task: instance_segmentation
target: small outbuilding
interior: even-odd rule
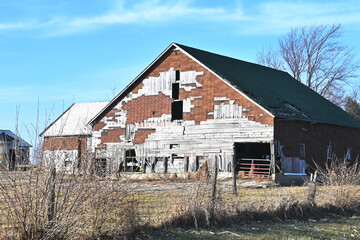
[[[0,130],[0,169],[15,170],[17,166],[22,165],[26,165],[30,163],[30,157],[29,159],[31,145],[21,138],[9,130]]]
[[[99,111],[105,107],[108,102],[91,102],[87,103],[74,103],[39,135],[44,138],[43,147],[43,155],[45,160],[48,161],[54,160],[57,169],[64,169],[69,172],[71,172],[75,169],[79,168],[83,165],[91,146],[91,139],[92,133],[91,128],[88,124],[89,120],[93,118]]]

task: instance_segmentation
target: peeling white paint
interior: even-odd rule
[[[231,103],[229,104],[223,104],[223,103],[219,105],[214,105],[214,119],[231,118],[241,118],[243,114],[242,113],[243,111],[242,106],[240,106],[236,104]]]

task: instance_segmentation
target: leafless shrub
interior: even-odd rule
[[[319,178],[326,190],[322,197],[323,202],[342,209],[353,209],[358,207],[360,203],[360,171],[358,159],[351,164],[346,158],[342,159],[335,156],[330,163],[324,167],[317,166],[319,173]]]

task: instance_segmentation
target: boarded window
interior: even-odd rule
[[[301,159],[305,159],[305,144],[299,144],[299,155]]]
[[[182,120],[183,118],[183,101],[176,101],[172,103],[172,121],[175,120]]]
[[[173,83],[172,86],[172,98],[175,100],[179,99],[179,83]]]
[[[180,80],[180,70],[176,70],[175,74],[176,72],[175,80],[178,81]]]
[[[135,126],[132,124],[126,124],[125,139],[130,141],[134,140],[135,132]]]
[[[348,161],[351,161],[351,148],[347,148],[347,152],[346,157]]]
[[[282,159],[282,169],[284,173],[291,173],[304,174],[307,167],[307,165],[305,161],[295,157],[286,157]]]
[[[242,106],[240,106],[236,104],[221,104],[219,105],[214,105],[214,119],[231,118],[241,118],[242,116]]]

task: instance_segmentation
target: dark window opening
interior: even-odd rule
[[[120,166],[120,171],[131,172],[138,172],[140,169],[140,164],[137,160],[136,158],[136,154],[134,149],[128,149],[130,150],[126,150],[125,155],[125,159],[121,165]]]
[[[172,98],[175,100],[179,99],[179,83],[173,83],[172,86]]]
[[[176,75],[175,80],[178,81],[180,80],[180,70],[176,70],[175,74],[176,72]]]
[[[183,101],[176,101],[172,103],[172,120],[171,118],[172,122],[174,120],[182,120],[183,118]]]
[[[174,149],[179,147],[179,144],[170,144],[170,149]]]

